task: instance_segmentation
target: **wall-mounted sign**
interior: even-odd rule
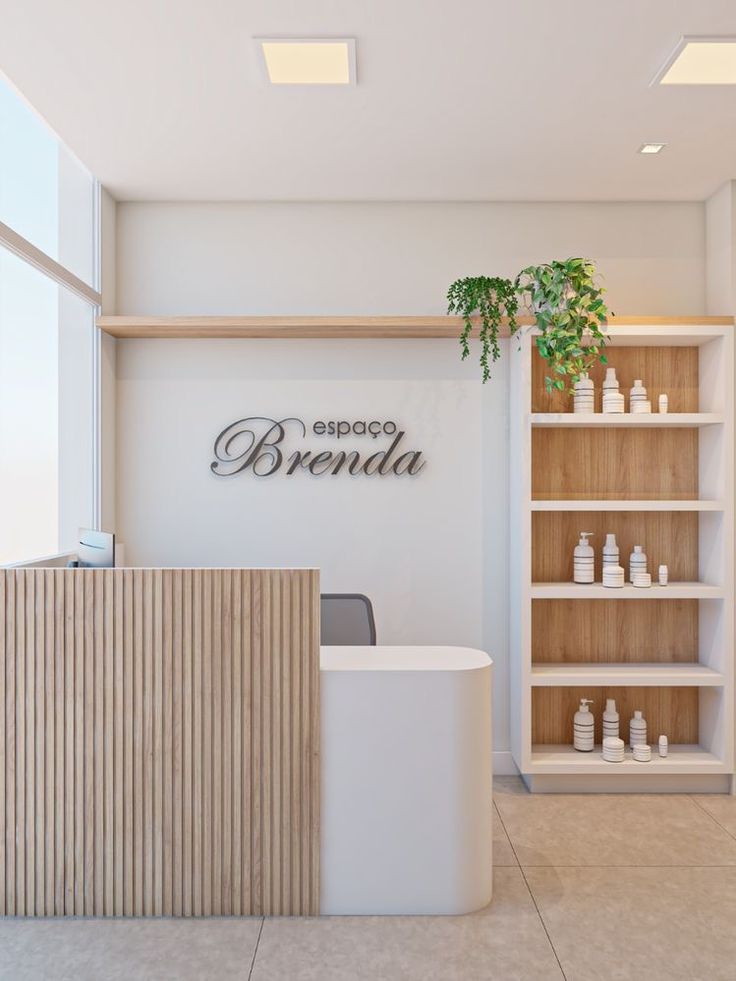
[[[257,477],[267,477],[279,473],[290,475],[305,471],[316,476],[345,474],[367,476],[416,476],[425,466],[421,451],[404,449],[403,445],[405,434],[394,421],[316,421],[309,426],[300,418],[290,417],[277,420],[266,417],[248,417],[229,424],[214,440],[214,458],[209,468],[216,476],[232,476],[246,471]],[[342,439],[360,440],[359,448],[325,450],[319,446],[319,440],[326,437],[338,444]]]

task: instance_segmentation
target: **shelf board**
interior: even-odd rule
[[[643,774],[664,773],[688,773],[713,772],[720,773],[729,772],[726,763],[713,754],[696,745],[670,745],[668,756],[664,758],[659,757],[654,746],[651,763],[636,762],[628,749],[623,763],[608,763],[602,759],[601,748],[598,744],[592,753],[582,753],[575,751],[571,745],[533,745],[530,766],[523,771],[530,773],[568,774],[581,773],[614,775],[623,773],[629,776],[639,772]]]
[[[447,316],[348,316],[252,316],[246,315],[224,316],[116,316],[104,315],[96,318],[99,330],[118,338],[252,338],[394,339],[457,338],[463,326],[462,318]],[[650,317],[611,317],[612,342],[623,326],[625,339],[628,335],[628,329],[645,338],[654,338],[658,344],[673,332],[682,332],[690,344],[718,336],[718,331],[733,326],[733,317]],[[529,327],[534,323],[530,317],[519,317],[519,325]],[[508,323],[504,320],[500,334],[508,337]],[[474,318],[474,336],[478,331],[478,318]]]
[[[565,582],[532,583],[530,593],[532,599],[662,599],[719,599],[724,597],[724,588],[698,582],[671,582],[663,588],[654,582],[650,588],[639,588],[627,583],[623,588],[604,587],[601,583],[589,584],[580,584]]]
[[[639,512],[649,511],[664,512],[678,511],[719,512],[724,510],[724,502],[714,500],[658,500],[532,500],[530,504],[531,510],[541,512],[568,511],[572,512],[585,511],[597,512],[602,511]]]
[[[723,424],[724,419],[723,414],[713,413],[691,413],[611,414],[595,413],[587,414],[571,412],[567,413],[530,413],[530,422],[533,427],[606,428],[690,428]]]
[[[654,687],[686,686],[691,687],[723,687],[726,683],[724,675],[704,665],[697,663],[575,663],[546,663],[533,665],[531,671],[531,685],[537,687],[580,686],[584,685],[621,687],[625,686]]]

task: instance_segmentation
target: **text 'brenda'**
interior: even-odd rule
[[[307,439],[308,430],[304,421],[296,417],[289,417],[278,420],[265,417],[247,417],[232,423],[220,432],[214,443],[214,458],[209,468],[216,476],[230,476],[247,471],[258,477],[268,477],[282,472],[286,476],[305,471],[315,476],[347,474],[355,476],[416,476],[425,466],[421,451],[402,449],[405,433],[394,421],[314,422],[310,434],[316,437],[330,436],[337,439],[365,436],[372,440],[382,438],[390,444],[377,451],[373,442],[370,446],[371,453],[366,455],[357,449],[337,450],[294,448],[293,443]]]

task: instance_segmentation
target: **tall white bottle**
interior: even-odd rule
[[[573,409],[575,413],[592,413],[595,411],[594,386],[593,380],[589,378],[588,373],[582,373],[579,379],[574,385],[573,393],[574,397],[574,402]]]
[[[606,709],[602,717],[603,731],[604,740],[607,737],[619,738],[619,714],[616,709],[616,704],[614,699],[606,699]]]
[[[642,711],[636,710],[633,717],[630,721],[630,746],[643,745],[647,745],[647,723],[643,716]]]
[[[635,573],[647,573],[647,556],[643,550],[643,546],[635,544],[634,549],[630,556],[629,565],[629,579],[633,583]]]
[[[594,748],[594,717],[589,708],[589,704],[592,704],[592,700],[586,699],[581,699],[579,710],[575,713],[574,720],[574,749],[583,752],[592,752]]]
[[[606,541],[602,551],[603,557],[603,567],[610,566],[619,566],[619,561],[620,553],[615,534],[608,533],[606,536]]]
[[[581,532],[579,542],[574,551],[574,574],[573,578],[575,583],[586,584],[590,584],[594,583],[594,566],[595,564],[593,547],[589,543],[587,538],[594,533],[586,532]]]

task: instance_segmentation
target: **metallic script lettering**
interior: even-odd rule
[[[405,475],[416,476],[425,466],[421,451],[411,450],[401,452],[405,433],[392,422],[382,427],[382,434],[388,436],[395,434],[389,446],[364,457],[356,450],[334,452],[322,449],[316,451],[301,449],[288,453],[285,445],[289,439],[305,439],[308,429],[302,419],[291,417],[277,420],[266,417],[248,417],[229,424],[215,439],[213,460],[209,468],[216,476],[230,476],[247,471],[258,477],[268,477],[281,472],[288,476],[300,472],[307,472],[315,476],[347,474],[370,476]],[[376,438],[380,433],[358,428],[339,432],[344,437],[350,432],[356,435],[367,435]],[[313,429],[316,435],[330,434],[329,424],[319,423]]]

